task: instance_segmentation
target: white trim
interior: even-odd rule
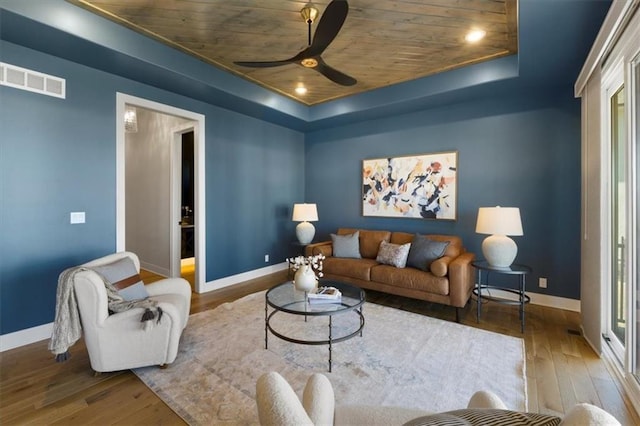
[[[116,92],[116,99],[116,246],[116,251],[125,250],[125,151],[124,147],[125,143],[124,116],[125,104],[128,104],[192,120],[196,122],[194,129],[195,169],[195,226],[197,230],[195,237],[195,256],[196,260],[195,289],[196,293],[202,293],[206,278],[206,213],[205,208],[206,202],[205,193],[205,116],[201,114],[122,93]]]
[[[600,64],[611,49],[622,29],[621,27],[628,17],[628,12],[639,5],[640,0],[614,0],[601,27],[578,77],[574,86],[574,96],[580,97],[593,72]]]
[[[53,322],[50,323],[6,334],[0,336],[0,352],[2,352],[50,338],[53,331]]]
[[[626,398],[631,404],[636,413],[640,413],[640,387],[637,381],[633,375],[624,372],[622,366],[607,342],[602,343],[603,350],[600,356],[609,372],[618,382],[623,388]]]
[[[565,298],[556,296],[552,296],[544,294],[534,293],[527,293],[531,299],[531,304],[549,307],[577,312],[581,312],[581,304],[580,300]]]
[[[611,137],[612,133],[611,102],[612,97],[625,85],[624,76],[624,57],[614,57],[609,60],[607,65],[603,68],[601,80],[601,102],[600,106],[601,122],[600,148],[601,152],[600,181],[601,185],[600,224],[601,252],[600,263],[601,283],[611,283],[614,269],[612,261],[615,248],[612,243],[612,219],[613,209],[612,204],[614,195],[612,185],[613,162],[612,143]],[[602,330],[612,339],[609,345],[613,345],[621,357],[625,357],[625,343],[618,339],[613,331],[611,315],[613,310],[612,291],[612,286],[606,284],[601,287],[602,292]],[[627,335],[624,341],[629,342],[628,337],[629,327],[626,328]],[[630,300],[627,296],[627,305]]]
[[[253,279],[288,269],[288,262],[283,262],[278,264],[272,265],[258,269],[230,276],[207,282],[201,292],[208,292],[241,283]]]
[[[543,306],[566,310],[577,312],[580,312],[581,307],[580,300],[566,298],[537,293],[525,292],[526,295],[530,297],[530,304]],[[517,301],[518,297],[516,294],[506,291],[500,289],[492,288],[489,290],[483,290],[483,294],[488,293],[492,296],[496,296],[505,299]]]
[[[53,328],[53,323],[43,325],[7,334],[0,336],[0,352],[12,349],[29,344],[50,338]],[[216,290],[274,273],[288,269],[287,261],[274,265],[226,277],[209,282],[204,285],[200,293]],[[531,298],[532,304],[580,312],[580,301],[571,299],[534,293],[527,293]]]

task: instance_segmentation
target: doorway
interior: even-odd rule
[[[195,241],[197,232],[195,216],[195,132],[193,126],[188,125],[174,131],[173,140],[172,183],[172,190],[171,205],[177,218],[177,224],[172,224],[171,242],[172,276],[180,276],[188,280],[195,290],[195,262],[196,258]]]
[[[176,164],[181,168],[182,153],[181,148],[178,156],[174,155],[176,147],[182,147],[182,135],[191,132],[193,141],[191,150],[193,158],[190,170],[193,181],[193,198],[189,213],[194,228],[192,245],[194,262],[193,267],[193,287],[196,292],[200,292],[204,288],[206,267],[205,248],[206,235],[205,228],[204,136],[204,115],[120,93],[117,93],[116,102],[117,123],[116,134],[116,179],[117,183],[116,196],[116,250],[121,251],[131,248],[127,242],[127,226],[133,227],[133,223],[127,223],[127,204],[135,202],[131,197],[127,198],[128,185],[134,182],[131,175],[126,172],[133,167],[127,167],[126,144],[127,135],[125,129],[124,115],[127,109],[138,108],[162,115],[167,115],[182,119],[182,124],[171,129],[173,138],[168,149],[171,164],[166,172],[170,176],[166,182],[167,201],[159,204],[158,210],[167,210],[160,214],[154,214],[158,217],[163,216],[162,224],[155,224],[155,232],[171,234],[170,241],[176,241],[180,244],[182,214],[181,209],[181,191],[177,192],[175,181],[181,182],[181,175],[175,174]],[[180,250],[175,251],[175,244],[167,243],[164,250],[170,253],[170,265],[163,275],[180,276]],[[172,259],[177,259],[177,269],[173,266],[176,262]],[[144,165],[136,163],[135,167]]]

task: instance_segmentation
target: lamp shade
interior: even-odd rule
[[[511,207],[498,207],[483,207],[479,208],[476,227],[476,233],[495,235],[523,236],[523,232],[519,208]]]
[[[508,268],[513,262],[517,254],[517,245],[508,235],[515,236],[519,236],[523,235],[522,227],[519,208],[496,206],[498,207],[483,207],[479,208],[476,227],[476,232],[482,234],[491,234],[482,242],[482,249],[484,257],[491,266],[498,268]]]
[[[317,211],[316,204],[294,204],[293,212],[292,216],[292,220],[296,222],[313,221],[318,221],[318,216]]]

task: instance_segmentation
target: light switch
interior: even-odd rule
[[[85,223],[85,212],[71,212],[70,215],[70,223],[73,224],[80,224]]]

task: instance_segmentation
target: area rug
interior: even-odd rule
[[[264,291],[220,306],[215,309],[192,315],[184,332],[176,361],[165,370],[152,367],[133,370],[139,378],[190,425],[253,425],[258,423],[255,401],[255,383],[264,372],[278,371],[300,395],[309,375],[315,372],[324,373],[332,383],[338,404],[396,405],[438,412],[465,407],[472,394],[478,390],[492,390],[512,409],[526,410],[526,389],[524,340],[371,303],[364,304],[365,325],[363,335],[333,345],[333,369],[328,373],[328,346],[307,346],[286,342],[270,334],[265,350],[265,310]],[[273,318],[273,326],[277,331],[299,337],[326,336],[328,329],[328,317],[301,317],[278,312]],[[354,326],[358,315],[352,313],[335,316],[333,322],[335,333],[341,333]]]

